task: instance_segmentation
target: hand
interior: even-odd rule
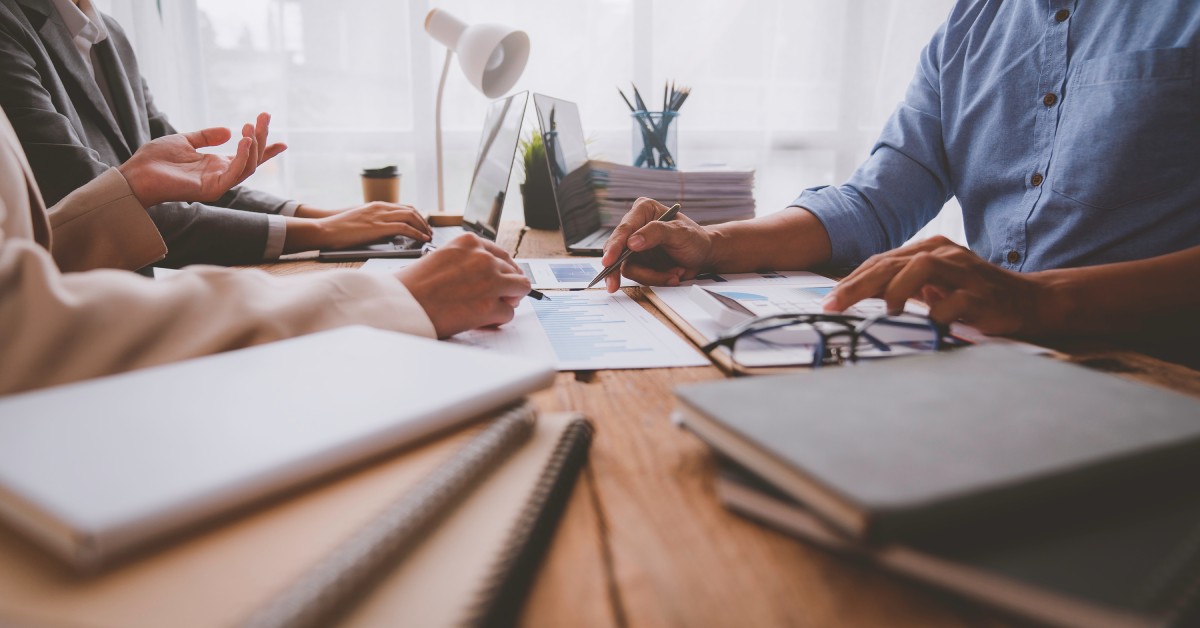
[[[601,263],[606,266],[615,262],[627,246],[635,252],[624,264],[621,272],[624,276],[644,284],[674,286],[683,280],[690,279],[708,266],[712,247],[711,233],[680,212],[671,222],[660,222],[656,219],[667,211],[668,207],[649,198],[639,198],[606,243]],[[616,272],[605,279],[608,292],[615,292],[620,286],[620,278]]]
[[[316,220],[320,232],[319,241],[306,244],[308,248],[342,248],[380,240],[400,235],[410,237],[422,242],[430,241],[433,232],[425,219],[416,209],[410,206],[381,202],[372,202],[364,205],[332,213]]]
[[[146,207],[169,201],[210,201],[216,199],[255,172],[257,166],[286,150],[285,144],[274,144],[262,150],[261,143],[266,141],[269,119],[268,114],[260,114],[257,126],[245,125],[235,155],[231,157],[199,153],[198,149],[222,145],[231,138],[230,130],[222,128],[210,128],[195,132],[162,137],[140,147],[130,159],[118,167],[141,204]]]
[[[432,322],[439,338],[445,338],[466,330],[506,323],[513,318],[515,309],[530,290],[530,283],[507,253],[497,245],[471,234],[464,234],[421,259],[418,263],[399,271],[396,275],[422,306]]]
[[[842,311],[865,298],[884,298],[890,314],[900,314],[908,298],[918,298],[928,304],[930,317],[939,323],[948,324],[960,320],[990,335],[1022,335],[1034,333],[1044,317],[1042,312],[1046,288],[1036,276],[1007,271],[983,260],[969,250],[943,237],[934,237],[870,258],[844,280],[825,298],[826,311]]]

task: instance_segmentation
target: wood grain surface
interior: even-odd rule
[[[586,413],[598,428],[588,466],[578,482],[524,607],[521,623],[526,626],[1007,626],[1008,620],[986,609],[835,556],[735,516],[720,506],[713,492],[714,461],[705,446],[670,422],[675,385],[724,377],[715,366],[691,368],[560,373],[554,386],[532,397],[542,411],[573,409]],[[1091,350],[1070,357],[1076,362],[1200,396],[1200,372],[1128,351]],[[552,257],[565,255],[560,233],[503,224],[498,242],[517,257]],[[276,275],[359,265],[355,263],[329,264],[306,260],[258,266]],[[637,289],[625,290],[665,321]]]

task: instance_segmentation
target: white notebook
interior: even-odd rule
[[[365,327],[349,327],[266,345],[0,399],[0,517],[76,567],[90,570],[134,548],[271,494],[475,418],[552,383],[555,371],[552,365]]]

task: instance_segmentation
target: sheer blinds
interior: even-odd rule
[[[424,15],[435,4],[470,21],[499,21],[527,30],[533,42],[532,58],[518,87],[578,101],[593,155],[622,162],[629,159],[629,117],[614,88],[634,80],[645,92],[661,91],[665,79],[694,87],[681,119],[679,158],[684,167],[715,163],[758,169],[758,212],[767,213],[785,207],[805,186],[841,182],[861,160],[910,79],[918,53],[947,12],[952,0],[448,0],[436,4],[423,0],[110,0],[101,3],[131,32],[156,99],[181,129],[213,124],[236,125],[264,109],[273,113],[275,134],[292,145],[290,151],[255,177],[255,186],[328,206],[346,206],[359,198],[357,173],[360,168],[396,162],[404,173],[402,200],[427,208],[434,206],[432,108],[442,52],[420,29]],[[448,208],[464,203],[485,102],[454,70],[448,82],[445,111]],[[961,238],[961,221],[950,210],[931,228]],[[519,217],[518,170],[505,212]]]

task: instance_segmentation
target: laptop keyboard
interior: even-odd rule
[[[575,248],[602,249],[604,245],[614,232],[615,227],[604,229],[597,231],[572,245]]]
[[[395,250],[419,250],[425,243],[406,236],[396,236],[391,242]]]
[[[432,229],[432,238],[430,242],[434,247],[440,247],[464,232],[461,228],[453,227],[441,227]],[[420,250],[426,243],[407,236],[397,236],[391,241],[396,250]]]

